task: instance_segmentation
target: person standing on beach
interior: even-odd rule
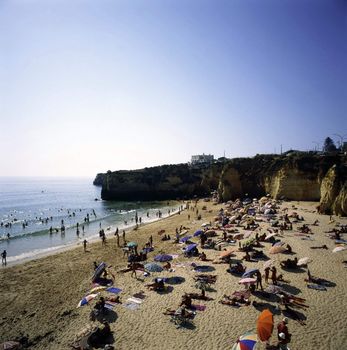
[[[123,236],[122,234],[123,240],[124,245],[126,245],[125,232],[125,230],[123,230]]]
[[[256,288],[258,289],[260,285],[261,290],[263,290],[262,281],[262,277],[260,272],[259,269],[256,273]]]
[[[152,234],[149,239],[150,243],[150,247],[153,247],[153,239]]]
[[[271,278],[273,285],[277,285],[277,269],[273,266],[271,269],[272,275],[271,273]]]
[[[87,242],[86,238],[83,242],[84,252],[88,251],[87,250]]]
[[[265,271],[265,282],[268,283],[268,280],[270,271],[270,267],[266,267],[264,271]]]
[[[2,260],[2,265],[5,265],[6,267],[7,263],[7,259],[6,261],[7,255],[7,253],[5,249],[1,254]]]

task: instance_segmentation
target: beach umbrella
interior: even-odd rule
[[[268,285],[268,287],[264,290],[268,293],[270,293],[275,294],[283,291],[283,288],[280,287],[276,285]]]
[[[238,283],[241,284],[251,284],[256,283],[256,280],[257,279],[248,277],[246,278],[241,279]]]
[[[268,267],[271,267],[274,262],[273,260],[269,260],[265,262],[263,266],[264,268],[264,269]]]
[[[210,225],[210,223],[204,223],[200,226],[203,227],[211,226]]]
[[[191,244],[189,245],[185,248],[184,249],[185,252],[188,252],[192,250],[197,247],[197,244]]]
[[[277,235],[277,233],[272,233],[268,234],[265,238],[265,240],[267,240]]]
[[[257,334],[252,330],[253,331],[249,331],[240,336],[237,341],[233,346],[231,349],[232,350],[254,350],[256,349],[257,339]]]
[[[260,270],[256,268],[252,268],[254,269],[249,269],[245,271],[245,272],[242,276],[242,278],[249,277],[254,274],[258,271]]]
[[[220,254],[220,258],[225,258],[231,256],[233,254],[234,250],[225,250],[227,251],[222,251]]]
[[[271,337],[273,330],[274,325],[273,314],[267,309],[265,309],[259,316],[257,320],[257,330],[258,338],[262,341],[266,341]]]
[[[77,307],[80,307],[85,305],[89,303],[89,301],[93,300],[99,293],[95,293],[97,294],[90,294],[81,299],[80,302],[79,302]]]
[[[347,249],[347,248],[342,246],[337,246],[339,247],[334,248],[332,252],[334,253],[342,251]]]
[[[163,268],[159,265],[155,263],[148,263],[144,265],[145,270],[149,271],[150,272],[159,272],[163,271]]]
[[[154,257],[154,260],[158,262],[165,262],[170,261],[172,260],[172,256],[167,254],[159,254]]]
[[[198,230],[192,235],[195,237],[201,235],[203,232],[203,230]]]
[[[286,249],[285,247],[281,246],[272,246],[269,251],[270,254],[276,254],[284,252]]]
[[[185,237],[184,236],[181,240],[180,238],[180,243],[185,243],[186,242],[191,238],[193,237],[190,235]]]
[[[134,248],[138,246],[139,245],[135,242],[128,242],[127,245],[127,247],[132,248]]]
[[[0,350],[13,350],[20,349],[22,348],[20,343],[16,341],[7,341],[5,342],[0,344]]]
[[[302,266],[306,265],[311,261],[309,257],[306,257],[299,259],[297,263],[297,266]]]
[[[285,243],[281,241],[274,243],[273,246],[283,246]]]
[[[100,277],[100,276],[106,268],[106,264],[103,262],[101,262],[95,270],[92,279],[93,282]]]

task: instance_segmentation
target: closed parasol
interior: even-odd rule
[[[231,350],[254,350],[256,349],[257,339],[257,334],[252,330],[253,331],[249,331],[240,336],[237,341],[233,346]]]
[[[258,338],[262,341],[266,341],[271,337],[274,325],[273,314],[267,309],[265,309],[259,316],[257,320],[257,330]]]

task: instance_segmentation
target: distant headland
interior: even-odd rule
[[[317,208],[321,213],[347,216],[347,155],[339,153],[327,154],[314,152],[289,151],[281,155],[257,155],[251,158],[240,158],[228,159],[224,157],[214,160],[212,155],[193,156],[191,162],[185,164],[165,165],[135,170],[124,170],[97,174],[93,184],[102,186],[101,197],[105,200],[155,200],[182,199],[207,196],[214,192],[218,195],[219,201],[223,202],[240,197],[260,197],[269,194],[272,198],[305,201],[318,201]]]

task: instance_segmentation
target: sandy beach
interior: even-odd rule
[[[197,207],[202,218],[197,221],[195,211],[187,210],[163,220],[142,226],[136,231],[127,232],[126,241],[136,241],[141,248],[153,236],[154,251],[148,254],[148,262],[153,261],[153,257],[161,252],[179,255],[172,262],[173,272],[152,273],[148,278],[138,273],[138,279],[131,277],[131,273],[116,273],[128,265],[122,249],[118,248],[113,233],[107,233],[107,244],[104,248],[100,242],[87,245],[88,252],[84,252],[82,245],[70,250],[0,270],[0,341],[12,340],[20,335],[27,335],[33,343],[31,349],[71,349],[70,345],[78,333],[91,323],[88,316],[95,302],[77,309],[77,304],[92,286],[93,262],[106,262],[115,276],[114,286],[121,289],[120,295],[122,303],[114,307],[110,323],[116,349],[230,349],[240,335],[254,328],[260,311],[251,305],[237,308],[219,303],[223,296],[244,288],[237,283],[241,279],[227,272],[228,264],[212,264],[212,261],[201,262],[196,258],[185,258],[181,252],[182,244],[173,244],[176,228],[183,226],[189,228],[188,234],[193,234],[205,222],[210,222],[225,205],[199,201]],[[347,334],[345,325],[347,321],[346,270],[342,261],[347,259],[346,251],[332,253],[336,243],[325,234],[337,224],[347,225],[347,218],[334,217],[331,223],[329,216],[316,214],[316,203],[304,202],[285,202],[280,205],[279,214],[286,206],[289,214],[294,211],[305,218],[305,222],[293,223],[293,231],[284,231],[282,240],[290,245],[296,254],[289,257],[308,257],[313,261],[308,264],[312,275],[331,281],[333,286],[323,291],[306,288],[307,267],[298,272],[283,271],[280,267],[279,261],[289,258],[284,254],[268,255],[271,244],[264,243],[263,252],[273,260],[278,272],[291,282],[281,285],[285,290],[306,300],[307,309],[297,311],[302,314],[305,325],[289,318],[288,327],[292,337],[289,349],[326,349],[335,350],[347,348]],[[190,264],[209,265],[214,269],[210,274],[217,275],[217,281],[206,294],[214,300],[208,301],[194,300],[194,304],[205,305],[206,309],[197,313],[190,327],[177,328],[163,312],[168,308],[177,309],[184,292],[197,292],[193,278],[196,274]],[[144,287],[157,276],[163,277],[178,276],[185,278],[183,283],[173,285],[167,293],[159,294]],[[144,290],[145,297],[136,311],[124,307],[125,300]],[[313,233],[308,241],[294,234],[302,223],[309,224]],[[204,249],[208,259],[217,260],[221,252],[213,249]],[[263,274],[264,261],[244,263],[247,268],[259,268]],[[171,236],[170,241],[161,241],[160,229]],[[252,295],[250,300],[277,305],[277,303],[261,299]],[[275,325],[284,317],[278,310],[274,315]],[[261,232],[265,232],[270,225],[266,222],[260,222]],[[275,328],[270,343],[277,344],[277,332]],[[235,259],[244,256],[244,252],[235,252]],[[309,249],[326,244],[328,249]],[[315,220],[319,220],[318,226],[311,226]],[[265,344],[259,343],[259,349],[265,349]],[[199,238],[192,238],[193,242],[199,242]],[[221,238],[222,231],[216,231]],[[241,233],[246,231],[238,228]]]

